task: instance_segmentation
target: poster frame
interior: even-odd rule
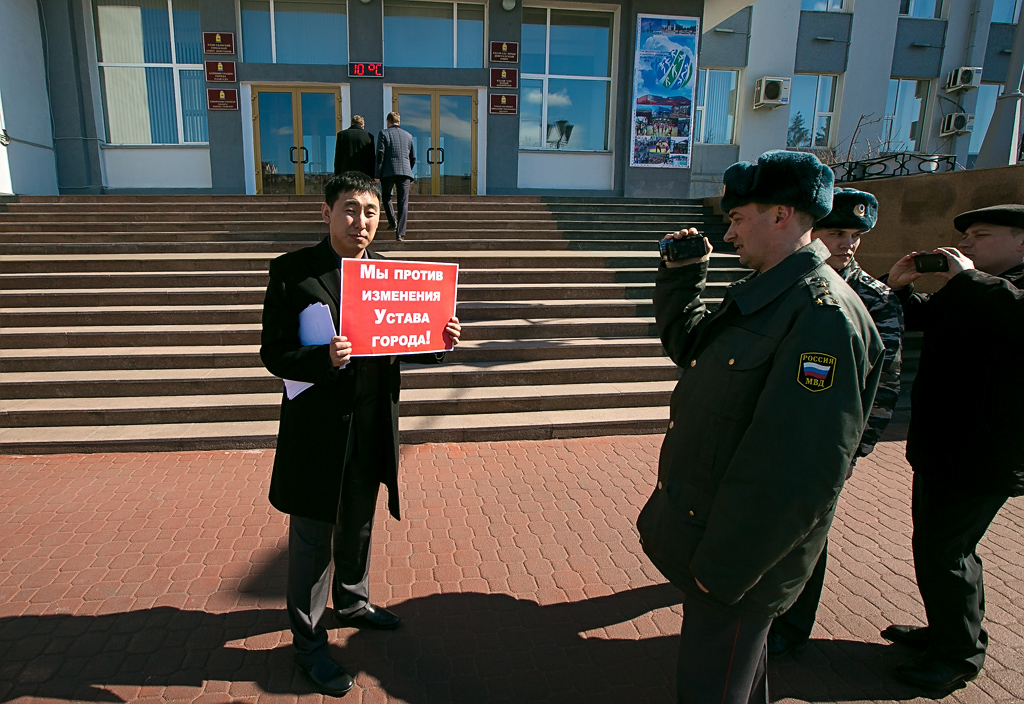
[[[701,37],[700,31],[701,17],[638,13],[636,19],[636,29],[634,49],[633,78],[633,87],[631,95],[631,113],[629,166],[633,168],[692,168],[693,140],[693,113],[697,95],[697,79],[699,75],[698,54]],[[651,163],[637,161],[638,135],[638,102],[640,98],[640,92],[644,87],[638,79],[641,71],[641,40],[643,21],[646,19],[678,21],[693,24],[695,28],[692,64],[692,80],[688,89],[679,93],[680,97],[688,98],[690,102],[689,116],[686,120],[687,132],[685,159],[685,163],[672,163],[670,159],[663,163]],[[681,120],[685,118],[675,118]]]

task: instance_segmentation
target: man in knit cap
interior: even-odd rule
[[[872,194],[852,189],[838,188],[834,190],[832,211],[815,223],[812,236],[827,246],[831,255],[826,261],[847,283],[861,299],[873,320],[885,347],[881,378],[869,419],[848,472],[848,478],[858,458],[870,454],[891,419],[898,399],[903,325],[902,307],[889,287],[863,271],[854,258],[862,236],[872,229],[877,221],[878,203]],[[768,658],[780,657],[805,645],[810,638],[825,579],[827,542],[797,602],[787,611],[774,619],[768,638]]]
[[[739,162],[725,171],[722,207],[732,221],[726,239],[753,273],[730,287],[718,308],[709,312],[702,299],[711,249],[705,238],[705,256],[665,263],[658,271],[653,305],[663,346],[682,371],[671,402],[669,426],[661,451],[656,486],[637,523],[645,553],[665,576],[686,594],[676,683],[679,702],[694,704],[768,702],[766,641],[771,621],[795,602],[821,552],[848,469],[858,449],[881,373],[883,345],[866,308],[842,278],[826,262],[831,252],[812,237],[812,225],[831,211],[834,179],[831,170],[808,153],[776,151],[764,153],[756,163]],[[697,231],[668,234],[677,239]]]

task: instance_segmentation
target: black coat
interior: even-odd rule
[[[427,363],[438,363],[444,356],[432,354],[353,359],[343,370],[331,365],[327,345],[301,346],[298,335],[298,314],[312,303],[322,303],[329,306],[336,330],[339,325],[340,274],[338,260],[327,237],[317,245],[285,254],[270,262],[270,280],[265,296],[260,356],[267,369],[278,377],[315,384],[291,400],[283,395],[277,446],[270,490],[270,503],[283,512],[331,523],[336,523],[349,433],[355,428],[352,411],[357,380],[363,374],[376,374],[376,387],[388,396],[379,403],[380,416],[372,425],[379,430],[369,438],[359,435],[364,447],[372,448],[380,463],[381,480],[388,489],[389,511],[396,519],[400,517],[397,477],[399,449],[398,434],[400,378],[400,360]],[[367,250],[367,258],[382,259],[380,255]]]
[[[334,173],[337,174],[351,170],[359,171],[372,178],[374,177],[375,161],[374,139],[372,134],[364,129],[356,127],[351,127],[337,134],[334,164]]]
[[[907,458],[915,471],[935,475],[952,484],[1013,496],[1024,495],[1024,433],[1019,410],[1024,388],[1024,306],[1024,263],[997,277],[972,269],[953,276],[936,294],[914,294],[911,285],[896,292],[903,305],[907,330],[924,332],[920,363],[912,391],[911,419],[907,445]]]

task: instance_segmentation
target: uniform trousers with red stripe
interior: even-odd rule
[[[739,615],[727,607],[720,607],[695,599],[685,601],[677,673],[677,694],[679,704],[769,704],[767,678],[767,636],[772,620]]]

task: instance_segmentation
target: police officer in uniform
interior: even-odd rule
[[[878,202],[872,194],[848,188],[838,188],[834,190],[832,212],[815,224],[812,236],[827,246],[831,254],[826,263],[838,272],[864,303],[875,324],[885,348],[882,374],[870,416],[847,476],[851,475],[858,458],[870,454],[892,417],[900,392],[899,380],[903,329],[904,325],[901,305],[889,287],[863,271],[854,258],[862,236],[873,228],[877,220]],[[768,658],[780,657],[805,645],[810,637],[825,579],[827,556],[827,542],[797,602],[787,611],[774,620],[768,638]]]
[[[1024,433],[1021,428],[1020,399],[1024,389],[1024,368],[1021,364],[1024,330],[1024,205],[1006,204],[963,213],[953,220],[964,239],[956,246],[934,250],[948,262],[948,271],[936,273],[948,282],[934,295],[914,293],[912,282],[922,275],[915,268],[916,251],[902,258],[891,269],[888,282],[903,304],[907,329],[924,332],[920,366],[914,382],[906,456],[914,471],[912,502],[914,569],[929,624],[924,627],[893,625],[882,631],[883,638],[921,648],[924,652],[898,667],[895,674],[905,681],[929,690],[948,690],[976,677],[984,664],[988,635],[982,625],[985,608],[982,563],[975,548],[1007,498],[1024,494]]]
[[[773,150],[762,155],[756,163],[740,162],[727,169],[722,207],[732,220],[726,239],[753,273],[730,287],[719,307],[710,313],[700,297],[705,284],[711,247],[705,240],[706,256],[661,266],[656,281],[654,311],[664,347],[682,371],[671,401],[670,419],[660,458],[656,488],[637,521],[644,549],[657,568],[686,594],[676,683],[679,701],[693,704],[768,702],[766,638],[772,619],[793,604],[821,552],[847,470],[859,446],[881,373],[883,345],[860,299],[828,264],[829,250],[811,237],[812,224],[830,211],[833,197],[833,173],[811,154]]]

